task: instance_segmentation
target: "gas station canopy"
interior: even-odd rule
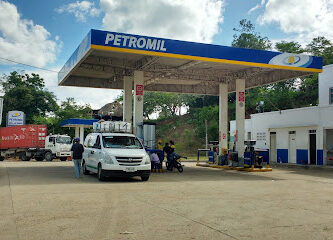
[[[61,127],[75,127],[92,128],[93,126],[93,124],[94,122],[98,122],[98,119],[73,119],[73,118],[71,119],[63,120],[60,124]]]
[[[219,95],[219,83],[228,83],[228,92],[235,92],[235,79],[245,79],[245,87],[250,88],[264,85],[284,80],[322,72],[322,58],[313,56],[287,53],[248,49],[190,42],[104,31],[91,30],[58,74],[59,86],[91,87],[98,88],[123,89],[123,76],[133,76],[133,72],[137,70],[144,72],[144,91],[157,91],[196,94]]]

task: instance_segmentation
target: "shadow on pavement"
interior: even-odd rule
[[[16,167],[16,164],[4,165],[0,165],[0,179],[7,179],[7,171],[8,173],[11,185],[38,185],[61,184],[71,184],[90,183],[92,184],[99,183],[96,174],[84,175],[79,179],[74,178],[74,167],[69,165],[65,166],[59,165],[59,163],[55,166],[50,166],[50,164],[43,166],[39,165],[35,166],[27,162],[27,167],[21,165]],[[152,173],[148,182],[178,182],[211,181],[260,181],[283,180],[272,177],[269,173],[260,173],[260,175],[251,173],[206,168],[191,166],[185,166],[183,174],[176,171],[160,173]],[[140,177],[135,177],[133,178],[114,178],[108,179],[102,183],[116,184],[121,183],[137,183],[141,182]],[[8,181],[0,181],[0,185],[7,185]]]

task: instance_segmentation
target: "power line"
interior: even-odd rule
[[[51,72],[58,73],[58,71],[53,70],[39,67],[27,64],[12,60],[6,58],[0,57],[0,59],[5,60],[9,62],[15,63],[18,64],[27,66],[38,69]]]

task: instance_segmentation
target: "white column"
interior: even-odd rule
[[[219,87],[219,154],[222,155],[222,148],[228,149],[228,84],[220,84]]]
[[[84,127],[82,126],[80,126],[80,135],[79,139],[80,137],[80,141],[83,145],[84,139]]]
[[[137,127],[138,125],[143,123],[143,92],[144,76],[144,72],[142,71],[134,71],[134,104],[133,127],[133,131],[137,136],[138,137],[142,138],[144,136],[139,136],[143,134],[138,132],[137,131]]]
[[[236,140],[236,151],[238,152],[238,156],[240,157],[244,157],[244,150],[245,130],[245,79],[236,79]]]
[[[132,99],[133,81],[133,77],[125,76],[123,79],[124,84],[123,87],[124,91],[123,106],[123,121],[128,122],[132,122],[133,109],[132,104]]]
[[[75,129],[75,138],[79,137],[79,126],[76,126]]]

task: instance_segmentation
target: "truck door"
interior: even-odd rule
[[[94,161],[95,156],[95,152],[94,145],[96,142],[96,137],[98,137],[94,134],[90,134],[92,135],[89,135],[89,138],[87,142],[87,146],[85,150],[86,153],[85,154],[86,157],[85,162],[86,160],[86,165],[89,169],[90,170],[96,172],[97,170],[97,166],[95,164],[95,159]]]
[[[102,157],[101,144],[101,139],[99,135],[97,135],[95,144],[94,144],[92,153],[93,157],[91,158],[95,159],[93,161],[93,165],[97,167]]]

